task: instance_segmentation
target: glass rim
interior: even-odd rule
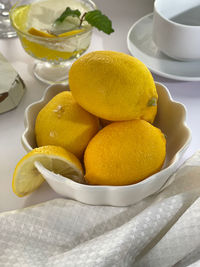
[[[19,29],[15,24],[12,18],[12,14],[17,7],[19,7],[16,5],[22,1],[17,1],[12,7],[9,13],[9,17],[13,28],[16,30],[16,31],[18,35],[18,31],[21,35],[25,35],[28,38],[32,38],[36,40],[40,40],[52,41],[50,42],[54,41],[70,39],[70,38],[81,35],[88,32],[92,31],[92,26],[88,24],[87,28],[84,28],[81,32],[73,34],[69,36],[65,36],[45,37],[29,34],[28,32],[25,32]],[[97,7],[95,3],[91,0],[85,0],[92,5],[93,10],[97,9]],[[82,0],[80,0],[81,3]]]

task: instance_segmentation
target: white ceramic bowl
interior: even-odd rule
[[[158,104],[158,111],[154,125],[160,128],[166,136],[167,142],[167,153],[165,163],[161,171],[136,184],[125,186],[91,186],[77,183],[45,169],[41,164],[37,165],[38,170],[41,172],[48,183],[57,193],[65,197],[77,200],[87,204],[100,205],[127,206],[133,204],[158,191],[164,186],[172,174],[178,166],[178,162],[187,148],[191,138],[190,131],[186,125],[185,121],[186,113],[185,109],[183,105],[172,100],[171,96],[166,87],[159,83],[156,83],[156,85],[159,97]],[[61,85],[54,85],[47,88],[42,99],[28,106],[25,112],[25,130],[22,136],[22,143],[26,151],[30,151],[31,149],[36,147],[34,128],[35,120],[39,111],[50,99],[60,92],[69,88]]]
[[[153,39],[157,47],[163,52],[167,55],[173,58],[184,61],[200,59],[200,14],[200,0],[156,0],[154,3],[153,28]]]

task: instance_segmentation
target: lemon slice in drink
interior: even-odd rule
[[[28,33],[35,36],[44,37],[51,38],[55,38],[56,36],[43,31],[41,31],[33,27],[31,27],[28,31]]]
[[[59,37],[65,37],[75,35],[82,32],[83,31],[85,30],[83,29],[76,29],[78,30],[74,30],[67,32],[62,33],[57,36]]]
[[[28,34],[29,33],[35,36],[50,38],[61,37],[66,37],[70,36],[75,35],[85,30],[83,29],[79,29],[66,32],[64,32],[58,35],[54,35],[43,31],[41,31],[33,27],[32,27],[28,30]]]
[[[37,169],[34,164],[36,161],[41,163],[47,169],[54,172],[78,182],[82,183],[84,182],[83,177],[83,171],[82,166],[79,160],[70,152],[61,147],[55,146],[44,146],[42,147],[36,148],[23,157],[16,166],[13,177],[12,186],[14,192],[17,196],[22,197],[27,195],[34,191],[43,183],[44,179]]]

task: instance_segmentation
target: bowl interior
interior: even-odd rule
[[[188,145],[190,138],[190,132],[188,128],[185,124],[186,111],[183,105],[179,103],[172,101],[171,97],[168,91],[162,84],[156,83],[156,86],[158,94],[158,110],[154,124],[157,127],[165,134],[167,142],[167,151],[165,163],[163,168],[170,166],[176,159],[177,153]],[[65,90],[69,90],[69,88],[65,86],[61,85],[54,85],[47,88],[46,92],[41,100],[37,102],[32,104],[26,109],[25,116],[25,126],[26,128],[22,136],[22,143],[24,147],[27,152],[31,150],[37,146],[36,143],[34,130],[36,117],[39,112],[42,108],[46,104],[57,94]]]
[[[52,85],[54,86],[49,86],[46,90],[42,99],[29,105],[26,109],[25,112],[25,120],[24,122],[25,126],[25,130],[22,136],[22,143],[26,151],[28,152],[37,147],[35,136],[35,121],[39,112],[54,96],[63,91],[68,90],[69,90],[69,86],[59,85]]]
[[[163,90],[163,86],[160,84],[156,85],[159,97],[158,100],[158,111],[154,123],[155,126],[161,129],[161,131],[165,134],[167,150],[165,163],[163,167],[164,168],[170,165],[174,162],[176,154],[182,149],[184,149],[184,146],[189,142],[190,138],[190,132],[188,128],[185,124],[186,116],[186,112],[185,107],[181,104],[177,102],[173,102],[167,90]]]

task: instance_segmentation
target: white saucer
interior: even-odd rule
[[[152,39],[152,31],[153,13],[152,13],[145,16],[136,22],[130,29],[127,36],[127,43],[129,51],[132,55],[140,60],[154,73],[164,77],[173,79],[177,80],[188,81],[200,81],[200,61],[193,61],[183,62],[171,59],[165,55],[161,52],[159,50],[154,43]]]

